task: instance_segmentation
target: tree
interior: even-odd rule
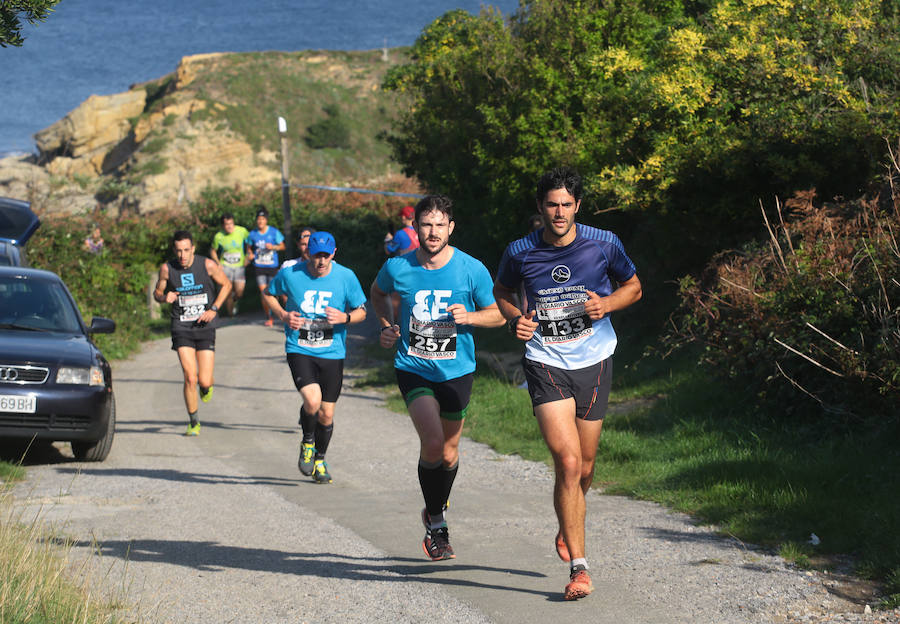
[[[486,10],[476,17],[461,11],[449,12],[427,27],[412,48],[411,62],[390,72],[384,86],[410,95],[410,104],[391,139],[397,159],[428,186],[451,194],[463,207],[460,219],[472,218],[484,232],[483,244],[495,250],[501,241],[523,232],[522,220],[535,205],[529,194],[537,174],[549,167],[564,163],[580,168],[594,194],[588,199],[593,210],[622,209],[655,220],[659,230],[676,227],[686,247],[711,251],[757,230],[757,200],[816,185],[820,196],[855,195],[879,170],[885,137],[900,132],[900,117],[894,105],[900,89],[900,25],[897,0],[638,0],[579,0],[563,3],[547,0],[530,0],[506,24],[498,13]]]
[[[46,19],[53,8],[61,0],[1,0],[0,5],[0,47],[6,47],[10,45],[20,47],[24,41],[21,33],[22,19],[32,24]]]

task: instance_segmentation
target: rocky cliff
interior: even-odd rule
[[[126,93],[91,97],[60,120],[35,135],[37,155],[0,159],[0,195],[29,200],[40,215],[76,214],[101,210],[114,215],[124,211],[143,214],[165,209],[183,209],[207,187],[262,187],[280,184],[279,137],[275,128],[278,115],[288,119],[292,182],[364,184],[398,172],[380,135],[390,127],[391,98],[378,88],[383,74],[392,62],[375,53],[270,53],[239,54],[219,53],[184,57],[174,73],[152,82],[133,86]],[[313,145],[306,135],[315,121],[336,116],[353,139],[342,145]]]

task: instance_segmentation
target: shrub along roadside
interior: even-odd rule
[[[852,202],[816,206],[813,192],[799,194],[766,218],[771,240],[718,256],[699,281],[689,276],[681,281],[682,311],[670,339],[704,345],[702,360],[711,371],[750,386],[761,400],[786,419],[812,415],[820,427],[896,427],[900,421],[900,283],[895,276],[900,275],[900,191],[887,183],[877,196]],[[900,163],[896,163],[895,182],[900,182]]]

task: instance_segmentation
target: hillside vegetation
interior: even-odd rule
[[[391,161],[386,136],[402,98],[379,87],[388,68],[406,58],[403,48],[388,51],[217,53],[184,57],[174,73],[133,87],[128,92],[106,96],[92,96],[63,119],[36,134],[39,158],[10,158],[0,161],[0,194],[28,199],[41,215],[101,213],[112,215],[186,210],[208,187],[280,187],[282,162],[278,118],[285,118],[291,181],[296,184],[322,184],[381,188],[399,175],[399,165]]]

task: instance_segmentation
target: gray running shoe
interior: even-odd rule
[[[333,482],[330,474],[327,469],[327,463],[323,460],[316,460],[314,465],[313,474],[313,479],[316,483],[323,484],[328,484]]]
[[[301,473],[307,476],[312,475],[314,466],[314,457],[316,450],[313,444],[301,442],[300,453],[298,460],[298,467]]]

